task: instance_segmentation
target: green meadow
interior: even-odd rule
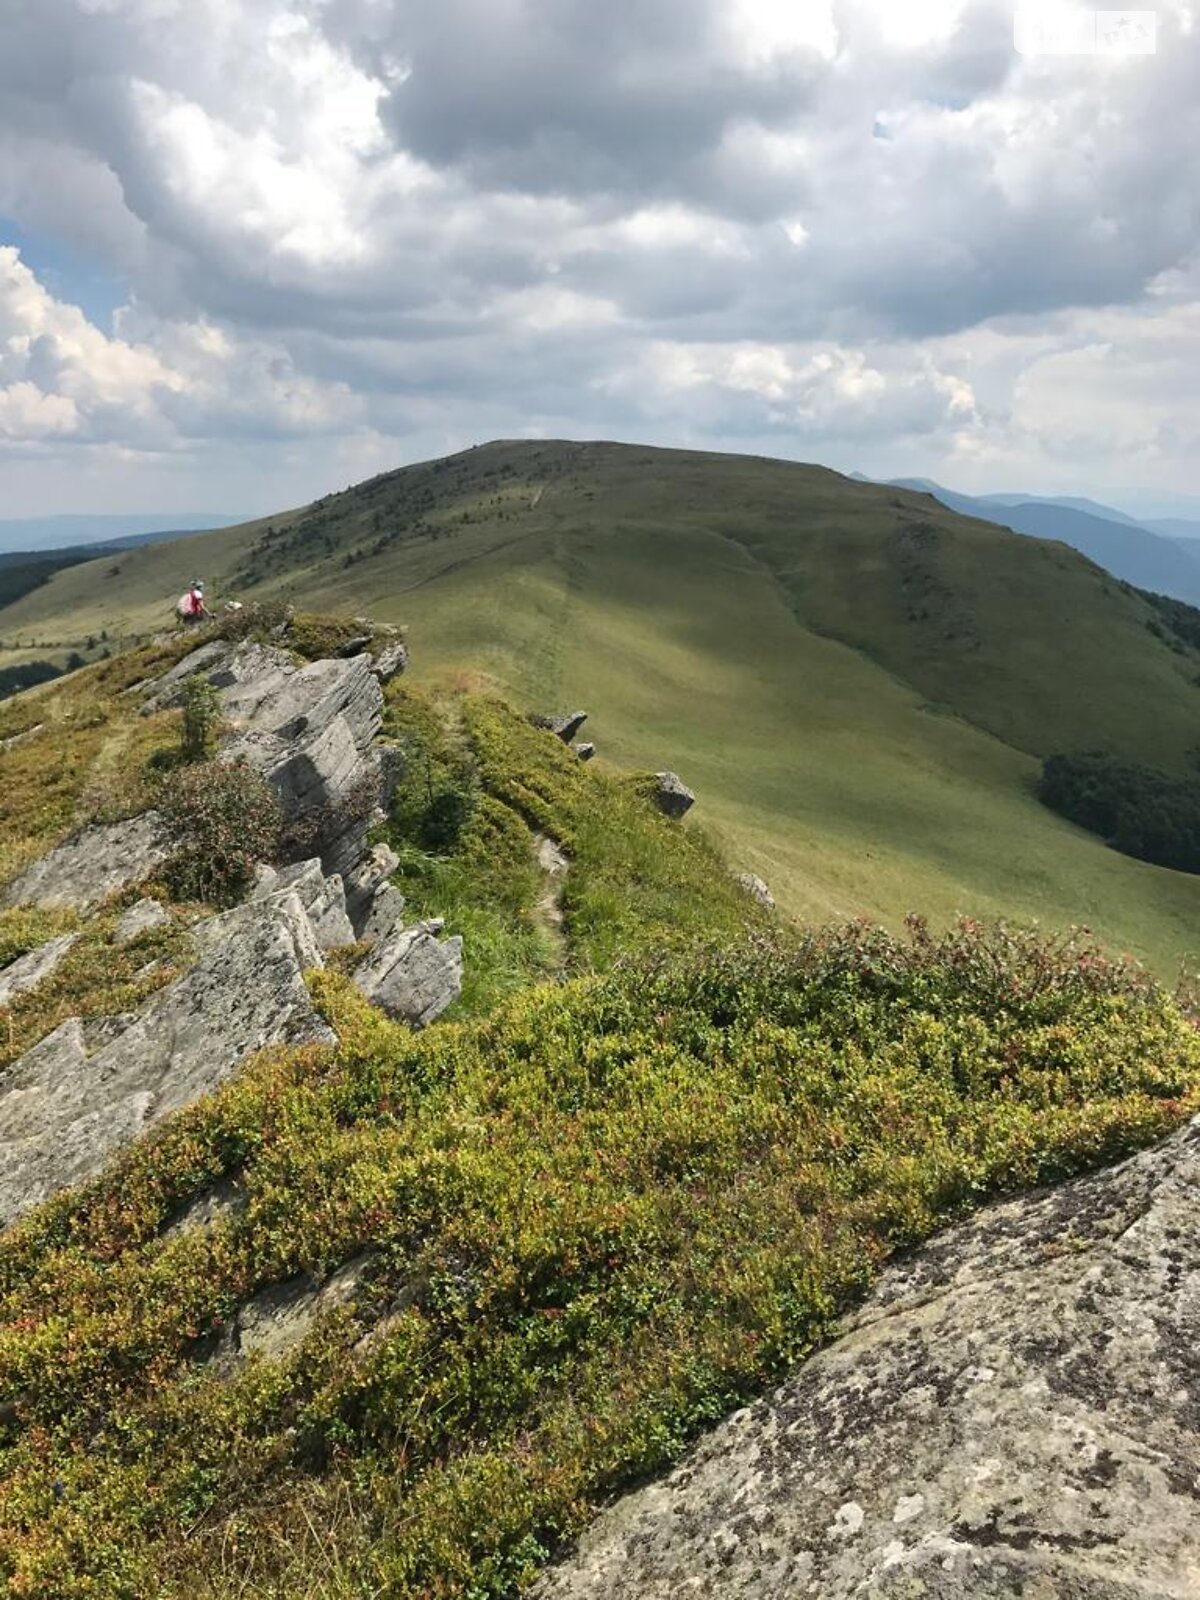
[[[170,625],[170,603],[196,569],[217,598],[290,598],[300,606],[406,624],[415,685],[493,687],[527,708],[588,710],[601,757],[625,767],[676,769],[700,796],[697,811],[735,863],[764,877],[787,913],[809,921],[863,915],[895,926],[912,910],[943,923],[960,913],[1093,929],[1110,947],[1136,955],[1169,981],[1200,955],[1200,883],[1126,858],[1042,808],[1032,792],[1041,757],[1056,750],[1106,749],[1171,769],[1186,769],[1200,740],[1200,653],[1152,629],[1154,614],[1143,599],[1064,546],[1024,538],[948,512],[927,497],[854,482],[814,466],[624,446],[500,443],[381,478],[299,512],[70,569],[0,614],[0,644],[65,652],[106,634],[114,644]]]

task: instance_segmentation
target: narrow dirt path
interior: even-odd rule
[[[560,846],[551,837],[539,833],[534,836],[533,843],[536,859],[546,879],[543,890],[535,906],[535,916],[554,950],[556,963],[560,967],[565,966],[569,949],[561,900],[563,881],[569,871],[570,863]]]

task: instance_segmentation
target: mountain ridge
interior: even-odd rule
[[[1169,630],[1156,608],[1065,546],[1011,535],[989,521],[963,519],[923,494],[855,483],[822,466],[617,444],[517,440],[407,467],[276,517],[72,569],[0,615],[0,640],[52,642],[64,654],[107,631],[112,642],[163,627],[182,583],[202,575],[212,596],[367,612],[411,629],[420,682],[471,676],[529,708],[586,706],[602,721],[613,758],[640,769],[673,749],[683,778],[703,794],[711,827],[792,913],[819,918],[862,913],[898,926],[913,907],[945,919],[960,911],[1039,918],[1054,928],[1084,923],[1171,974],[1196,951],[1197,880],[1130,862],[1047,814],[1034,795],[1040,759],[1057,751],[1108,748],[1128,759],[1185,772],[1200,738],[1200,653]]]

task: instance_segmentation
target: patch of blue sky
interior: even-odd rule
[[[26,231],[10,219],[0,215],[0,246],[16,246],[23,261],[55,299],[78,306],[90,321],[107,333],[111,333],[114,313],[128,300],[127,291],[117,278],[69,246],[44,234]]]

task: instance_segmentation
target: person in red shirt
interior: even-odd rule
[[[195,625],[210,619],[211,615],[204,602],[203,583],[199,580],[195,580],[187,591],[180,599],[177,605],[178,614],[185,625]]]

